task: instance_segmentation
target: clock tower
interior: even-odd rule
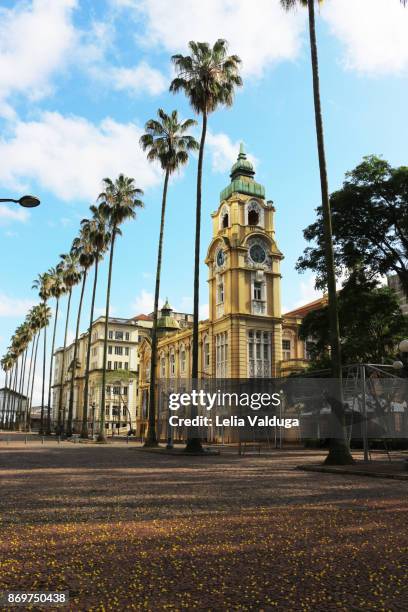
[[[283,257],[276,244],[274,225],[275,208],[272,201],[265,200],[265,188],[255,181],[255,172],[252,164],[247,158],[242,143],[237,161],[232,167],[230,175],[231,183],[221,192],[219,206],[212,215],[213,237],[208,249],[206,260],[209,270],[209,296],[210,320],[213,325],[213,332],[216,337],[224,331],[228,334],[229,372],[222,374],[231,378],[262,377],[275,376],[281,359],[282,335],[282,324],[280,300],[280,262]]]

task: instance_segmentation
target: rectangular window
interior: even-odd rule
[[[118,340],[123,340],[123,332],[121,331],[116,331],[115,334],[115,339]]]
[[[217,303],[223,303],[224,301],[224,285],[222,281],[218,284],[217,291]]]
[[[164,378],[166,374],[166,361],[165,357],[162,357],[161,360],[161,376]]]
[[[120,387],[117,386],[113,386],[113,394],[116,395],[120,395]]]
[[[109,394],[110,394],[111,390],[111,388],[108,384],[108,386],[106,386],[106,393]]]
[[[291,340],[289,339],[283,339],[282,342],[282,354],[283,360],[290,360],[291,358]]]
[[[124,362],[124,363],[123,365],[125,370],[128,370],[129,368],[129,364],[128,362]]]
[[[186,351],[184,350],[183,349],[180,353],[180,370],[183,374],[185,372],[186,366]]]
[[[125,356],[129,356],[129,347],[125,347]]]
[[[107,364],[107,369],[110,370],[112,369],[112,361],[108,361]]]
[[[121,363],[116,361],[114,363],[114,370],[120,369]]]
[[[123,390],[123,395],[126,396],[128,395],[128,387],[124,387]]]
[[[266,378],[271,377],[271,333],[259,330],[250,330],[248,333],[248,369],[249,377]]]
[[[174,376],[175,374],[175,357],[174,353],[171,353],[170,356],[170,376]]]
[[[123,347],[121,346],[115,346],[115,355],[123,355]]]
[[[208,341],[207,338],[204,342],[203,348],[204,354],[204,367],[205,369],[209,368],[210,364],[210,346]]]
[[[105,416],[109,418],[110,416],[110,409],[108,405],[105,409]]]
[[[127,332],[125,334],[125,338],[128,342],[130,339],[130,334],[131,333]]]
[[[111,346],[113,345],[108,345],[108,354],[112,354],[113,347]]]
[[[215,336],[216,354],[216,376],[219,378],[224,378],[227,376],[228,362],[228,335],[226,331]]]
[[[260,282],[254,282],[253,288],[254,294],[254,299],[257,300],[262,300],[262,283]]]
[[[111,330],[109,330],[108,334],[108,338],[111,339],[113,339],[113,331]]]

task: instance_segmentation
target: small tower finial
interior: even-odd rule
[[[241,159],[246,158],[246,155],[244,147],[244,144],[241,140],[239,152],[238,159]]]

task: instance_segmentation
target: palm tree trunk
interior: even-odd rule
[[[76,333],[74,347],[74,351],[71,376],[70,387],[69,408],[68,412],[67,433],[68,436],[72,436],[73,430],[73,423],[72,425],[73,417],[74,391],[74,387],[76,370],[77,355],[78,349],[78,339],[79,335],[81,314],[84,294],[87,276],[87,272],[85,269],[83,272],[83,279],[78,310],[76,326]]]
[[[14,381],[14,387],[13,392],[14,390],[12,405],[12,414],[11,429],[14,430],[17,428],[17,394],[18,382],[19,366],[18,359],[17,357],[16,363],[16,367]]]
[[[109,262],[108,281],[107,285],[106,304],[105,318],[104,335],[103,360],[102,377],[101,403],[100,406],[100,428],[98,436],[98,442],[106,442],[105,423],[105,408],[106,386],[106,366],[108,339],[108,330],[109,316],[110,298],[112,270],[114,247],[116,235],[116,227],[114,227],[112,231],[112,237]]]
[[[192,377],[193,381],[197,381],[199,377],[198,363],[199,343],[199,282],[200,260],[201,213],[202,193],[202,174],[204,151],[207,126],[207,115],[204,111],[198,161],[197,181],[196,218],[195,249],[194,278],[194,296],[193,319],[192,354]],[[187,439],[186,452],[199,452],[203,451],[200,438],[196,437],[192,437]]]
[[[44,435],[44,408],[45,390],[46,368],[46,358],[47,336],[47,324],[44,325],[43,342],[43,357],[42,380],[42,384],[41,407],[41,413],[40,424],[39,435]],[[46,310],[46,299],[44,302],[44,310]]]
[[[20,375],[20,379],[19,392],[20,396],[18,399],[18,428],[20,431],[22,426],[23,408],[23,398],[24,384],[26,364],[27,354],[27,350],[26,348],[22,356],[22,366]]]
[[[97,253],[95,263],[94,279],[90,313],[90,320],[88,334],[88,340],[86,360],[85,376],[83,398],[82,428],[81,433],[81,438],[87,439],[89,435],[88,428],[88,406],[89,380],[90,362],[91,350],[92,330],[97,283],[98,277],[99,253]]]
[[[69,320],[70,309],[72,293],[72,286],[69,290],[66,318],[64,336],[64,342],[60,378],[59,389],[58,412],[58,424],[57,428],[59,434],[63,433],[64,429],[65,416],[63,415],[62,403],[63,399],[64,375],[67,337]],[[64,410],[64,415],[65,415],[65,408]]]
[[[336,396],[332,405],[332,411],[338,424],[337,436],[331,440],[329,453],[325,463],[334,464],[349,464],[353,462],[346,437],[344,418],[342,383],[341,349],[337,300],[335,269],[333,247],[331,214],[325,151],[322,112],[321,108],[317,43],[316,36],[314,0],[308,0],[309,27],[313,81],[313,88],[315,117],[321,188],[324,237],[325,260],[327,277],[331,354],[333,379],[336,379]]]
[[[7,412],[6,429],[10,429],[11,427],[12,402],[12,395],[13,379],[15,376],[16,363],[14,363],[12,367],[9,383],[9,394],[7,404]]]
[[[165,176],[162,199],[161,217],[159,239],[156,276],[152,335],[151,350],[150,379],[149,399],[148,422],[148,430],[146,440],[144,446],[149,447],[154,447],[158,445],[156,429],[156,413],[155,409],[156,405],[155,391],[156,383],[157,351],[157,329],[158,307],[160,288],[162,257],[163,242],[167,196],[168,184],[170,172],[167,168]]]
[[[47,435],[51,435],[51,393],[52,381],[53,363],[55,346],[56,334],[57,323],[58,319],[59,305],[59,296],[56,299],[56,308],[55,313],[53,333],[51,350],[50,361],[49,378],[48,393],[47,416],[47,427],[46,431]]]
[[[26,404],[24,418],[24,430],[27,431],[28,427],[28,415],[29,399],[29,395],[31,376],[33,361],[34,350],[38,336],[36,332],[32,341],[31,355],[30,359],[28,375],[26,391]]]
[[[28,427],[28,431],[31,431],[31,413],[33,397],[35,378],[36,367],[37,359],[38,348],[40,340],[41,333],[41,329],[40,329],[37,336],[37,340],[34,355],[34,359],[32,376],[31,387],[30,397],[28,409],[27,419]]]
[[[1,418],[0,429],[3,429],[5,424],[6,416],[6,409],[7,391],[8,387],[9,375],[10,374],[9,370],[5,370],[5,381],[3,397],[1,413]]]

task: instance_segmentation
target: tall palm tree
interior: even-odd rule
[[[195,250],[194,275],[194,304],[192,350],[192,379],[198,379],[199,316],[199,283],[202,183],[202,175],[203,161],[208,115],[216,110],[221,105],[229,106],[233,104],[235,89],[243,84],[239,72],[240,58],[236,55],[227,55],[228,47],[227,42],[222,39],[218,39],[212,48],[208,43],[189,41],[189,47],[191,55],[184,56],[180,54],[174,55],[172,59],[178,76],[170,84],[170,91],[175,92],[183,90],[196,114],[202,115],[202,127],[198,159],[197,180],[196,211]],[[201,441],[197,438],[190,438],[187,442],[187,451],[201,450]]]
[[[61,254],[61,271],[64,285],[68,294],[66,317],[65,325],[63,350],[62,354],[60,378],[59,385],[58,410],[58,421],[57,430],[58,434],[64,433],[65,423],[65,406],[63,409],[63,396],[65,372],[65,364],[67,337],[73,286],[79,283],[81,276],[79,269],[79,264],[78,257],[75,253]]]
[[[50,291],[52,284],[52,280],[49,274],[46,272],[37,276],[33,283],[32,288],[36,288],[44,306],[46,306],[48,299],[51,295]],[[41,412],[40,427],[39,432],[40,436],[44,434],[44,406],[45,390],[46,368],[46,360],[47,332],[46,334],[47,327],[44,325],[43,338],[43,357],[42,380]]]
[[[33,399],[34,388],[37,358],[38,349],[40,338],[41,330],[43,326],[43,318],[41,310],[41,304],[33,307],[28,314],[28,320],[34,340],[35,347],[33,360],[31,360],[30,364],[31,382],[29,376],[27,387],[27,392],[26,411],[24,419],[26,429],[30,430],[31,418],[31,411]]]
[[[51,427],[51,398],[52,378],[56,333],[59,311],[59,305],[60,297],[65,293],[66,289],[63,281],[61,264],[51,268],[48,272],[51,282],[50,292],[52,297],[55,298],[55,311],[50,361],[48,392],[47,413],[47,421],[46,432],[49,436],[52,432]]]
[[[95,300],[98,277],[99,262],[110,243],[111,234],[107,227],[106,219],[103,214],[101,208],[92,205],[90,208],[92,215],[91,219],[84,219],[81,223],[87,233],[90,244],[92,248],[95,266],[94,271],[94,278],[91,302],[86,359],[84,383],[83,402],[81,437],[87,439],[89,434],[88,429],[89,379],[92,336],[92,330],[94,314]]]
[[[8,421],[8,400],[10,395],[12,378],[14,365],[14,361],[9,351],[1,358],[1,366],[5,373],[6,378],[5,381],[5,391],[3,396],[2,411],[2,417],[0,427],[1,429],[6,428]]]
[[[333,247],[331,210],[330,205],[323,125],[320,92],[318,54],[315,21],[315,0],[281,0],[281,5],[288,11],[300,5],[308,8],[311,57],[316,132],[320,174],[324,237],[325,261],[327,280],[329,317],[330,323],[330,335],[332,370],[333,378],[338,381],[333,407],[340,422],[339,437],[332,439],[328,455],[325,461],[328,464],[349,464],[354,462],[350,452],[345,433],[343,403],[341,349],[336,286],[336,280]],[[318,0],[319,4],[324,0]]]
[[[138,196],[143,196],[143,191],[135,187],[133,179],[120,174],[118,178],[113,182],[109,177],[103,180],[104,191],[98,197],[101,213],[107,221],[111,234],[108,275],[106,299],[104,330],[102,381],[100,412],[100,423],[98,439],[101,443],[106,441],[105,426],[106,370],[110,300],[110,296],[112,273],[113,256],[116,237],[121,234],[119,227],[125,220],[132,219],[136,217],[135,209],[143,207],[143,203]]]
[[[28,354],[28,347],[32,338],[32,332],[27,317],[23,324],[18,327],[15,334],[18,344],[18,350],[22,357],[21,362],[20,378],[18,390],[19,395],[18,398],[18,408],[17,412],[18,416],[17,422],[19,430],[21,429],[23,420],[23,397],[27,358]]]
[[[77,364],[78,342],[80,327],[80,323],[85,287],[89,268],[92,266],[94,259],[91,242],[89,240],[87,225],[83,224],[81,228],[79,237],[74,240],[71,251],[75,253],[78,257],[78,262],[81,269],[82,279],[82,285],[77,315],[76,328],[76,333],[74,343],[74,351],[72,363],[70,386],[69,403],[67,426],[67,435],[71,436],[73,432],[73,422],[74,387]],[[80,404],[78,399],[77,406]]]
[[[177,110],[172,111],[171,115],[168,115],[160,108],[157,113],[158,119],[150,119],[145,126],[146,133],[141,137],[140,142],[143,149],[148,151],[147,156],[148,160],[154,162],[158,161],[164,173],[164,182],[162,200],[157,262],[152,333],[149,402],[148,419],[149,423],[145,446],[157,446],[155,403],[156,370],[157,358],[157,326],[163,242],[168,184],[170,175],[188,162],[190,151],[198,150],[199,146],[194,137],[185,133],[198,122],[191,119],[179,122]]]

